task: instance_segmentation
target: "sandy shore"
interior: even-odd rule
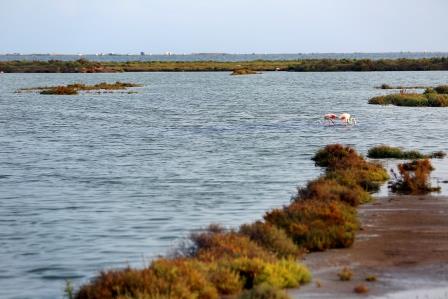
[[[448,298],[448,197],[416,196],[402,196],[400,197],[378,198],[374,203],[362,206],[359,210],[362,227],[352,248],[313,253],[306,256],[304,263],[308,265],[313,272],[314,278],[312,283],[299,289],[289,290],[291,298],[357,298],[365,296],[377,298]],[[342,267],[350,267],[354,274],[351,281],[343,282],[339,280],[337,274]],[[365,295],[354,294],[354,287],[363,283],[370,291]],[[378,278],[376,282],[366,282],[365,278],[370,275],[374,275]]]

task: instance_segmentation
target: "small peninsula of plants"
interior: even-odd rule
[[[229,229],[213,224],[205,229],[191,233],[186,243],[169,256],[156,259],[143,269],[130,268],[104,271],[97,277],[77,290],[73,297],[77,299],[91,299],[194,298],[212,299],[223,298],[290,298],[280,289],[298,287],[311,281],[311,272],[298,261],[307,252],[352,246],[359,223],[356,207],[371,200],[371,192],[378,189],[380,185],[388,179],[387,171],[378,163],[367,161],[352,148],[337,144],[325,146],[317,152],[313,159],[317,165],[325,168],[325,174],[300,189],[289,205],[269,211],[264,216],[262,220],[242,225],[237,229]]]
[[[409,93],[404,90],[397,94],[393,94],[375,97],[369,100],[368,104],[381,105],[393,105],[397,106],[420,107],[448,107],[448,85],[442,85],[434,88],[427,88],[424,93]]]

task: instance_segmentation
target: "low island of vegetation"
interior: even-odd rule
[[[370,148],[368,151],[367,157],[375,159],[400,159],[404,160],[409,159],[417,159],[438,158],[440,159],[445,157],[446,153],[442,151],[438,151],[428,154],[424,154],[418,151],[414,150],[404,150],[400,148],[386,145],[380,145]]]
[[[387,84],[383,84],[375,88],[386,90],[395,89],[401,90],[412,89],[425,89],[430,87],[417,85],[413,86],[405,86],[401,85],[395,86]]]
[[[381,59],[377,60],[365,59],[313,59],[291,60],[265,60],[243,61],[136,61],[116,62],[110,61],[100,62],[81,59],[74,61],[62,61],[58,60],[40,61],[28,61],[24,60],[8,61],[0,61],[0,72],[9,73],[92,73],[115,72],[189,72],[206,71],[210,72],[223,71],[231,72],[236,69],[241,68],[246,68],[256,72],[263,71],[279,71],[312,72],[377,71],[415,71],[448,70],[448,57],[440,58],[406,59]]]
[[[236,69],[230,74],[233,75],[244,75],[259,74],[259,72],[251,70],[252,69],[244,68],[238,68],[240,69]]]
[[[397,106],[420,107],[448,107],[448,85],[442,85],[434,88],[427,88],[424,93],[408,93],[404,90],[397,94],[393,94],[375,97],[369,100],[368,104],[381,105],[393,105]]]
[[[118,81],[114,83],[108,83],[104,82],[93,85],[88,85],[79,83],[71,84],[64,86],[51,86],[28,88],[23,88],[18,90],[17,92],[36,91],[44,95],[77,95],[81,91],[103,91],[124,90],[131,87],[141,87],[142,85],[131,83],[127,83]]]

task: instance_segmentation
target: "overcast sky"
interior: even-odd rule
[[[10,52],[33,53],[136,53],[143,51],[150,53],[159,53],[170,51],[177,53],[206,52],[253,53],[365,52],[430,51],[448,51],[448,26],[446,19],[448,0],[218,0],[0,0],[0,53]]]

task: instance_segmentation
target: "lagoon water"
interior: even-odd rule
[[[448,82],[448,72],[304,73],[269,72],[260,75],[236,77],[225,73],[133,73],[111,74],[0,74],[0,265],[0,298],[63,298],[64,280],[69,279],[76,285],[93,277],[99,270],[130,265],[142,268],[153,256],[166,253],[191,231],[213,222],[232,227],[260,218],[266,210],[287,203],[298,186],[320,174],[309,158],[322,145],[338,142],[353,145],[364,154],[369,147],[382,143],[427,151],[448,150],[448,108],[404,108],[367,105],[367,100],[374,95],[388,93],[373,87],[385,83],[396,85],[434,85]],[[144,84],[135,94],[120,92],[99,94],[87,93],[76,96],[56,96],[14,92],[19,88],[80,82],[93,83],[118,80]],[[355,127],[325,127],[319,122],[321,115],[329,112],[350,112],[359,120]],[[446,160],[436,160],[435,181],[448,180]]]

